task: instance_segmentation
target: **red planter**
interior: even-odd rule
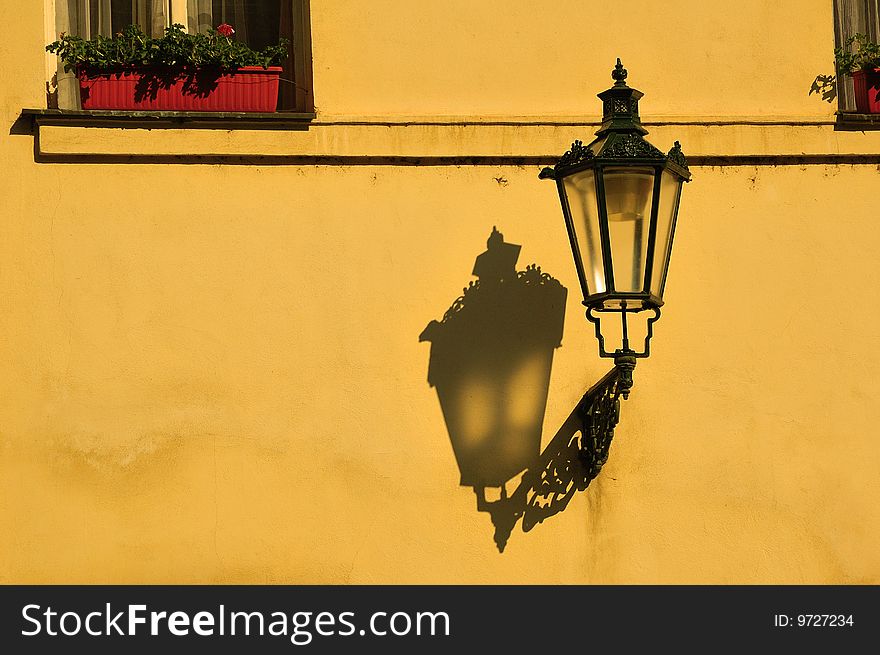
[[[854,85],[854,92],[857,111],[860,113],[868,113],[875,114],[880,113],[880,68],[876,68],[872,70],[859,70],[852,74]]]
[[[200,69],[169,72],[156,69],[134,69],[111,72],[97,72],[81,68],[78,72],[82,109],[232,112],[276,112],[279,78],[282,67],[242,67],[234,71],[222,71],[215,69]]]

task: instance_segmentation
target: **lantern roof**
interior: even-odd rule
[[[639,101],[643,96],[642,92],[626,85],[627,72],[619,58],[611,74],[615,85],[597,95],[603,103],[603,119],[595,138],[588,146],[576,139],[571,147],[559,160],[553,168],[545,168],[541,173],[540,178],[554,178],[563,177],[573,172],[598,165],[637,164],[667,167],[687,182],[691,178],[686,159],[677,140],[667,155],[643,138],[648,132],[641,124],[639,113]]]
[[[502,234],[493,226],[492,232],[487,241],[487,251],[479,255],[476,259],[473,271],[473,275],[477,276],[481,282],[509,279],[516,277],[516,264],[521,249],[520,245],[505,242]]]

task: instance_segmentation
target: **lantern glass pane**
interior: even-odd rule
[[[604,136],[592,142],[588,146],[594,156],[600,156],[601,151],[608,137]]]
[[[662,298],[663,283],[668,266],[672,243],[673,233],[673,222],[679,202],[682,185],[682,179],[667,170],[662,173],[660,186],[655,247],[651,277],[651,293]]]
[[[644,290],[646,257],[652,205],[654,170],[650,168],[610,167],[603,171],[603,175],[614,281],[614,291],[619,292],[639,292]]]
[[[577,242],[576,246],[583,264],[583,274],[588,288],[584,290],[585,296],[606,291],[597,207],[597,201],[594,170],[588,169],[573,174],[564,178],[563,183],[571,213],[571,217]]]

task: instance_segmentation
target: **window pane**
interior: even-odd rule
[[[111,33],[114,34],[118,32],[128,25],[138,24],[137,8],[136,3],[126,2],[114,2],[111,11],[110,21]],[[152,17],[143,16],[146,25],[152,25],[149,21]],[[148,34],[150,30],[145,29]]]
[[[188,0],[189,30],[196,32],[202,32],[225,23],[230,25],[236,30],[235,38],[254,49],[259,50],[271,45],[277,44],[283,33],[281,28],[282,0]]]

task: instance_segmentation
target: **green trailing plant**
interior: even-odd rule
[[[183,25],[175,24],[165,29],[162,37],[156,38],[148,37],[137,25],[130,25],[111,37],[100,36],[87,40],[80,37],[62,33],[58,40],[46,46],[46,50],[57,55],[64,64],[65,71],[84,69],[101,72],[144,67],[171,69],[194,67],[205,67],[232,70],[245,66],[260,66],[264,68],[279,64],[287,55],[287,41],[283,39],[279,43],[257,51],[234,39],[234,29],[225,23],[205,33],[187,34]]]
[[[872,70],[880,67],[880,44],[873,41],[865,34],[858,33],[848,38],[842,46],[834,50],[837,74],[851,75],[860,70]],[[821,95],[822,99],[831,102],[837,97],[836,89],[837,75],[818,75],[812,83],[809,94],[817,93]]]
[[[845,74],[850,74],[859,70],[880,68],[880,44],[873,42],[867,35],[858,33],[848,38],[842,47],[835,49],[835,62],[838,71]]]

